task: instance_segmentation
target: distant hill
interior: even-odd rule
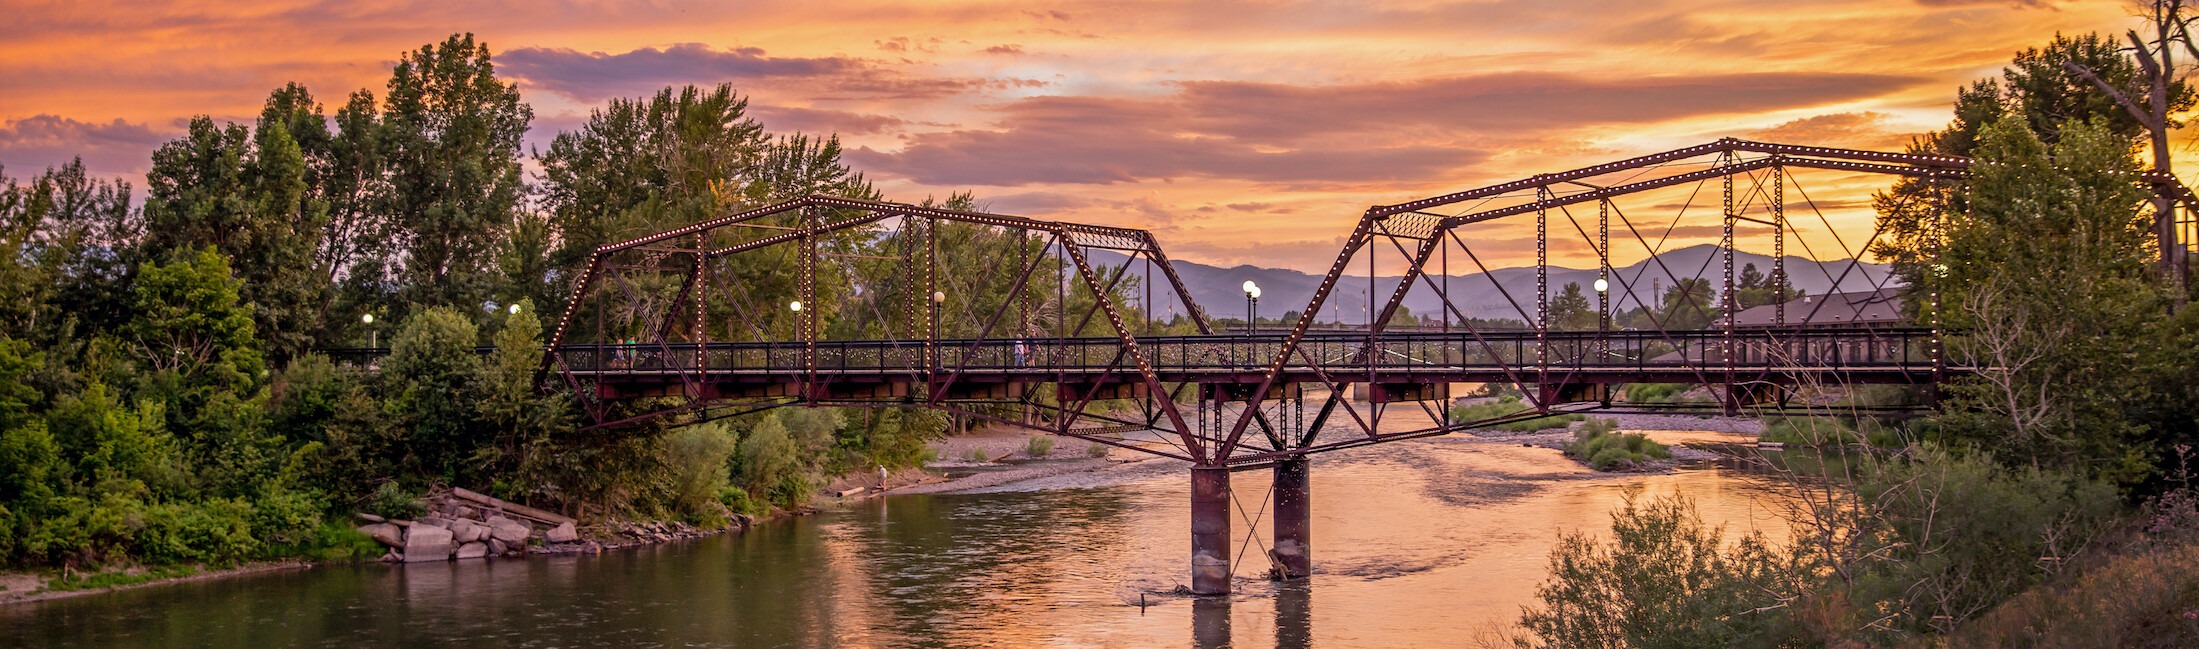
[[[1173,263],[1193,298],[1213,317],[1243,318],[1247,307],[1241,285],[1248,278],[1261,285],[1260,316],[1270,319],[1307,306],[1322,277],[1293,270],[1265,268],[1246,265],[1225,268],[1178,260]],[[1678,278],[1705,277],[1722,286],[1722,265],[1718,246],[1705,244],[1669,252],[1613,271],[1611,291],[1615,312],[1657,302],[1655,294]],[[1517,318],[1534,312],[1534,267],[1496,269],[1488,274],[1451,275],[1448,284],[1452,303],[1470,318]],[[1869,291],[1890,272],[1886,265],[1841,260],[1820,262],[1790,255],[1785,264],[1795,286],[1811,296],[1834,291],[1834,280],[1841,277],[1837,291]],[[1367,277],[1346,275],[1318,317],[1321,322],[1365,323],[1370,282]],[[1548,292],[1556,296],[1568,282],[1578,283],[1593,305],[1596,270],[1550,267]],[[1403,303],[1415,314],[1435,314],[1442,307],[1435,291],[1419,281]],[[1165,277],[1153,285],[1157,317],[1184,312],[1182,306],[1165,299]],[[1772,267],[1772,257],[1736,250],[1735,269],[1752,263],[1768,275]],[[1387,276],[1372,279],[1375,308],[1395,290],[1399,277]],[[1094,250],[1093,261],[1098,264],[1121,264],[1124,254]],[[1132,265],[1132,275],[1143,275],[1146,264]],[[1429,277],[1441,286],[1442,278]]]

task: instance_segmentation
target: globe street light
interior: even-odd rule
[[[376,318],[370,313],[362,315],[362,323],[368,327],[370,338],[369,348],[376,348],[375,333],[371,326]]]
[[[1252,280],[1247,280],[1242,283],[1242,288],[1248,299],[1248,310],[1247,333],[1255,333],[1257,322],[1257,302],[1261,292],[1260,287]]]
[[[508,306],[508,313],[512,315],[518,315],[521,311],[521,306],[515,303]]]
[[[799,300],[790,302],[789,307],[791,311],[799,313],[803,308],[803,304]]]

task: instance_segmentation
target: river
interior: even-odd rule
[[[1347,647],[1460,646],[1515,621],[1547,570],[1548,553],[1562,530],[1605,531],[1609,513],[1629,491],[1687,494],[1707,518],[1736,530],[1785,530],[1762,481],[1743,473],[1705,466],[1655,474],[1595,475],[1549,451],[1506,441],[1454,436],[1381,445],[1317,457],[1313,466],[1315,576],[1304,582],[1276,585],[1257,576],[1265,530],[1237,521],[1235,534],[1246,546],[1233,597],[1203,600],[1165,594],[1188,579],[1188,480],[1181,468],[1156,459],[1113,469],[1097,487],[883,497],[760,525],[748,533],[586,556],[438,564],[333,566],[150,587],[0,608],[0,644],[41,647],[1046,647]],[[1246,518],[1259,517],[1268,476],[1253,470],[1235,475],[1234,487]],[[1660,433],[1659,438],[1720,436]]]

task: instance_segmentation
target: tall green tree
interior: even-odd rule
[[[525,193],[520,161],[520,145],[533,113],[521,99],[516,85],[497,79],[489,48],[466,33],[402,56],[391,77],[377,133],[377,165],[382,172],[374,207],[394,224],[402,248],[393,263],[398,286],[395,307],[452,306],[481,320],[480,306],[491,298],[501,281],[496,263],[498,245],[516,216]]]
[[[274,460],[271,440],[264,437],[266,368],[255,334],[252,305],[239,302],[242,283],[232,275],[226,259],[211,248],[177,251],[165,264],[146,263],[139,269],[134,288],[133,319],[118,332],[141,375],[138,397],[163,403],[167,429],[186,442],[190,457],[209,486],[233,495],[242,492]]]
[[[2144,474],[2149,458],[2138,442],[2143,432],[2129,415],[2131,405],[2150,396],[2157,379],[2143,370],[2168,353],[2161,334],[2168,294],[2151,270],[2150,220],[2144,209],[2148,193],[2131,181],[2136,171],[2127,139],[2099,122],[2065,125],[2056,144],[2043,143],[2022,121],[2010,117],[1983,130],[1970,190],[1970,210],[1946,216],[1946,246],[1941,258],[1948,326],[1968,333],[1954,347],[1992,368],[1956,391],[1964,397],[1947,429],[2023,465],[2081,466],[2092,474],[2127,480]]]
[[[1597,324],[1598,314],[1594,311],[1577,282],[1568,282],[1557,296],[1549,302],[1548,325],[1554,330],[1571,331],[1594,330]]]
[[[313,264],[327,209],[310,194],[311,173],[302,149],[288,133],[290,120],[264,120],[256,132],[236,123],[217,127],[209,117],[193,118],[185,136],[164,145],[154,153],[145,208],[147,257],[163,258],[177,251],[209,247],[230,259],[237,275],[244,281],[240,299],[253,305],[255,326],[271,356],[283,360],[312,346],[330,286]],[[270,103],[285,99],[280,92]]]

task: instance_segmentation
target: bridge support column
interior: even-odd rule
[[[1231,540],[1229,470],[1221,466],[1196,466],[1192,469],[1191,512],[1192,544],[1191,570],[1192,574],[1191,591],[1197,595],[1224,595],[1231,592],[1230,547]]]
[[[1276,462],[1274,466],[1274,484],[1273,541],[1271,556],[1275,569],[1271,576],[1281,580],[1301,579],[1310,575],[1311,567],[1311,513],[1309,460],[1304,456],[1293,456]]]

